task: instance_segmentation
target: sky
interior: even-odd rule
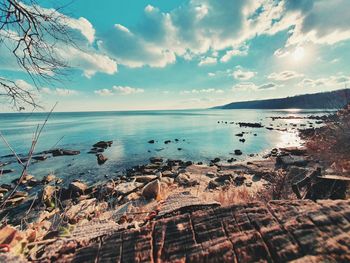
[[[48,109],[58,100],[57,111],[141,110],[206,108],[236,101],[282,97],[340,89],[350,86],[350,0],[173,0],[169,1],[153,0],[130,0],[126,1],[104,0],[75,0],[60,10],[67,18],[67,25],[79,36],[79,49],[62,44],[57,50],[70,67],[68,77],[57,83],[53,82],[40,87],[39,102]],[[31,80],[12,59],[8,50],[0,43],[0,77],[5,77],[28,89],[33,87]],[[65,1],[38,1],[41,7],[47,9],[55,7]],[[9,111],[8,105],[1,104],[0,111]]]

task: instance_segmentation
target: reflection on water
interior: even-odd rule
[[[46,161],[31,165],[30,172],[34,175],[40,177],[51,171],[63,178],[82,178],[86,180],[95,181],[101,180],[106,175],[112,175],[130,166],[146,162],[151,156],[161,156],[165,158],[182,159],[207,162],[216,157],[226,160],[232,157],[231,153],[236,149],[240,149],[244,153],[241,158],[245,158],[250,154],[261,154],[277,146],[299,145],[300,141],[295,129],[309,123],[303,119],[283,119],[272,121],[270,116],[305,116],[311,114],[323,114],[319,111],[247,110],[187,110],[185,111],[150,111],[122,112],[54,113],[45,128],[37,147],[37,151],[47,150],[56,144],[63,135],[65,137],[59,142],[58,147],[72,149],[81,151],[81,155],[50,158]],[[0,130],[18,153],[24,153],[28,151],[34,130],[38,123],[42,123],[47,115],[35,113],[31,115],[21,114],[0,114]],[[109,159],[104,166],[98,166],[95,156],[87,153],[93,144],[100,140],[114,140],[113,146],[106,150],[105,154]],[[288,131],[269,130],[265,128],[240,128],[236,122],[260,122],[267,127],[271,127]],[[2,181],[9,181],[19,175],[19,166],[11,165],[17,172],[2,176]],[[0,155],[10,154],[9,150],[2,144],[0,148]],[[240,137],[234,135],[240,132],[244,132],[245,143],[239,141]],[[155,144],[146,143],[152,139],[156,140]],[[164,140],[172,140],[170,144],[164,144]]]

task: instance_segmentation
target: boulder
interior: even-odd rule
[[[104,155],[100,153],[101,154],[98,154],[96,155],[97,159],[97,163],[100,165],[104,164],[108,159],[108,158],[104,156]]]
[[[155,142],[155,140],[149,140],[148,143],[150,144],[154,144]]]
[[[222,183],[226,183],[227,181],[231,181],[233,179],[233,175],[231,174],[225,174],[221,175],[217,175],[219,176],[214,180],[217,182]]]
[[[175,178],[176,176],[176,174],[174,172],[170,171],[163,171],[162,174],[162,178],[166,177]]]
[[[0,193],[3,194],[7,193],[8,191],[8,189],[0,187]]]
[[[157,199],[158,195],[159,197],[161,185],[159,180],[158,179],[151,182],[150,181],[147,185],[146,184],[142,190],[142,196],[146,198],[147,199],[153,199],[151,198]]]
[[[156,175],[141,175],[143,176],[139,176],[135,177],[135,182],[144,183],[148,183],[158,178]]]
[[[210,171],[206,173],[206,176],[210,177],[208,178],[212,178],[216,177],[216,173],[212,172],[211,173]]]
[[[120,195],[127,195],[135,191],[139,188],[140,188],[145,185],[143,183],[133,182],[124,182],[126,183],[121,183],[116,186],[115,189],[116,193]]]
[[[207,188],[210,189],[215,189],[221,186],[221,184],[215,180],[211,180],[208,184]]]
[[[233,163],[231,162],[237,161],[235,158],[231,158],[226,161],[229,163]]]
[[[212,160],[211,161],[212,163],[216,163],[220,162],[220,158],[217,157]]]
[[[158,179],[161,179],[162,177],[162,173],[161,172],[157,172],[156,175]]]
[[[93,147],[98,148],[102,148],[107,149],[105,148],[111,147],[111,146],[113,143],[113,141],[100,141],[96,143],[93,145]]]
[[[80,153],[80,151],[73,150],[59,149],[55,149],[51,151],[49,152],[51,152],[53,157],[62,156],[66,156],[79,155]]]
[[[189,166],[193,164],[193,162],[191,161],[186,161],[184,164],[184,166]]]
[[[0,169],[0,174],[6,174],[11,173],[15,171],[14,169]]]
[[[172,185],[174,183],[174,179],[169,177],[163,177],[160,179],[162,184],[163,183],[164,183],[168,186]]]
[[[237,155],[242,155],[243,154],[241,150],[237,149],[235,151],[234,149],[234,154]]]
[[[284,156],[278,156],[276,159],[276,164],[281,166],[285,167],[293,165],[296,166],[300,166],[302,167],[307,165],[309,161],[304,157],[300,156],[290,155],[286,155]]]
[[[199,184],[200,183],[196,180],[191,178],[189,174],[185,173],[180,173],[175,179],[175,180],[178,184],[182,186],[189,187],[194,186]]]
[[[164,160],[160,157],[152,157],[151,156],[150,161],[152,164],[157,163],[162,163],[163,161]]]
[[[303,155],[307,153],[307,151],[306,147],[288,147],[284,148],[280,148],[280,149],[282,152],[286,152],[293,155]]]
[[[257,128],[260,128],[265,127],[260,123],[250,123],[244,122],[240,122],[237,124],[241,127]]]
[[[242,185],[246,179],[246,177],[242,175],[237,175],[239,176],[236,176],[234,180],[237,185]]]
[[[74,194],[84,194],[84,193],[87,189],[88,188],[86,184],[80,181],[74,181],[69,184],[69,190]]]
[[[36,155],[38,156],[33,156],[32,159],[39,161],[43,161],[47,159],[49,157],[46,155]]]

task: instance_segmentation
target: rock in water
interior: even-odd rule
[[[99,165],[101,165],[105,163],[108,159],[107,157],[106,157],[102,154],[98,154],[96,155],[97,157],[97,161]]]
[[[257,128],[260,128],[265,127],[260,123],[250,123],[244,122],[240,122],[237,124],[241,127]]]
[[[242,155],[242,151],[238,149],[237,149],[234,151],[235,155]]]
[[[142,196],[146,198],[146,199],[150,199],[152,198],[157,199],[157,198],[160,193],[160,185],[161,185],[159,180],[157,179],[147,184],[142,190]]]
[[[113,141],[100,141],[96,143],[92,146],[98,148],[102,148],[107,149],[105,148],[111,147],[111,146],[113,143]]]
[[[51,151],[53,157],[60,156],[66,156],[79,155],[80,153],[80,151],[71,150],[61,149],[55,149]]]

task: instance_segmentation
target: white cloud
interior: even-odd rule
[[[33,91],[35,90],[35,86],[34,88],[33,85],[23,80],[19,79],[14,81],[17,86],[24,90],[29,91]]]
[[[314,79],[309,78],[305,78],[297,84],[301,88],[316,88],[333,89],[331,90],[345,88],[346,86],[350,84],[350,76],[342,75],[343,74],[338,74],[333,76]]]
[[[93,26],[86,18],[82,17],[78,18],[80,19],[76,19],[69,17],[65,16],[65,18],[63,22],[73,29],[79,30],[84,37],[90,42],[88,43],[93,43],[93,42],[95,38],[95,30]]]
[[[101,96],[111,96],[119,94],[122,95],[130,95],[135,94],[144,93],[144,90],[139,88],[134,88],[127,86],[114,86],[110,89],[105,89],[95,90],[94,93]]]
[[[232,91],[258,91],[267,90],[271,90],[275,89],[281,85],[277,85],[274,83],[268,83],[260,85],[259,86],[254,83],[250,82],[241,82],[243,83],[239,83],[232,87]]]
[[[244,56],[248,55],[248,47],[244,45],[242,49],[234,49],[226,51],[225,55],[222,57],[221,57],[220,61],[224,63],[229,61],[230,60],[235,56]]]
[[[246,71],[239,68],[240,69],[235,70],[232,75],[233,75],[234,78],[238,80],[248,80],[252,78],[256,75],[256,72],[250,71]]]
[[[214,59],[217,55],[216,51],[227,50],[225,54],[220,58],[220,62],[227,62],[234,56],[245,55],[249,52],[245,43],[256,36],[264,35],[273,35],[281,31],[289,30],[289,37],[286,44],[286,48],[309,41],[319,44],[331,44],[350,38],[350,30],[346,21],[350,21],[350,2],[346,0],[320,1],[312,0],[282,0],[278,1],[266,0],[241,0],[237,1],[227,0],[218,1],[214,0],[192,0],[167,13],[161,11],[157,8],[149,5],[145,8],[143,18],[136,26],[131,29],[118,25],[100,42],[100,47],[104,49],[120,63],[132,67],[139,67],[147,65],[154,67],[163,67],[176,61],[176,56],[181,56],[190,60],[195,57],[200,59],[199,64],[203,65],[217,63]],[[209,52],[213,55],[208,58],[201,58]],[[282,54],[284,49],[280,49],[276,54]]]
[[[241,82],[243,83],[239,83],[232,87],[232,91],[242,91],[257,90],[258,88],[254,83],[250,82]]]
[[[47,42],[52,44],[55,52],[54,52],[53,57],[65,63],[70,67],[82,70],[84,75],[89,78],[97,72],[100,72],[108,74],[113,74],[117,72],[117,62],[102,53],[94,47],[95,37],[95,30],[93,26],[86,18],[82,17],[76,19],[62,14],[53,9],[44,8],[37,6],[35,7],[41,12],[50,16],[54,13],[57,18],[57,22],[66,25],[68,31],[69,37],[73,39],[75,45],[68,44],[59,40],[54,40],[43,32],[45,38]],[[0,69],[4,69],[18,71],[24,71],[18,64],[15,57],[12,52],[17,44],[15,40],[17,36],[5,37],[0,44],[0,51],[1,55],[0,64]],[[48,69],[45,73],[49,76],[56,74]],[[0,30],[0,35],[4,36],[4,30]],[[29,9],[34,7],[28,6]],[[46,21],[38,21],[42,23]],[[79,45],[79,49],[75,47]],[[31,73],[36,74],[36,72]]]
[[[199,89],[185,90],[180,92],[180,94],[184,95],[185,94],[197,94],[214,93],[219,94],[224,93],[224,90],[220,89],[208,88],[210,89]]]
[[[200,66],[209,65],[213,65],[217,63],[217,58],[213,57],[203,57],[200,61],[198,65]]]
[[[72,47],[67,47],[64,49],[59,49],[58,52],[63,59],[69,62],[69,66],[83,70],[85,77],[90,78],[98,72],[109,74],[113,74],[117,72],[117,63],[113,60],[107,56],[100,54],[92,52],[86,52],[76,48]]]
[[[43,88],[41,88],[40,91],[41,93],[49,95],[53,95],[63,97],[75,95],[79,94],[78,93],[78,91],[70,89],[62,88],[56,88],[52,89],[45,87]]]
[[[134,88],[126,86],[113,86],[113,88],[112,89],[117,92],[123,95],[127,95],[140,93],[144,93],[144,90],[139,88]]]
[[[277,73],[275,72],[271,73],[268,77],[268,79],[271,79],[277,81],[285,81],[297,78],[300,78],[304,76],[304,75],[294,71],[284,71]]]
[[[94,93],[101,96],[108,96],[113,95],[113,94],[112,90],[108,89],[102,89],[100,90],[95,90]]]

